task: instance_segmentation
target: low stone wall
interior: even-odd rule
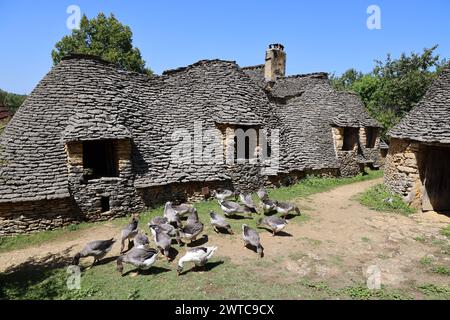
[[[423,192],[423,185],[420,176],[419,167],[422,161],[422,157],[420,151],[420,143],[397,139],[392,139],[390,145],[388,154],[386,158],[384,180],[385,184],[389,190],[402,196],[405,201],[415,207],[419,208],[421,204]]]
[[[49,230],[66,226],[83,220],[83,217],[77,208],[75,203],[68,198],[64,199],[37,201],[9,204],[0,204],[0,236],[28,233],[38,231]]]
[[[211,192],[213,189],[224,188],[234,190],[231,181],[213,181],[211,182],[200,182],[180,183],[176,183],[162,186],[158,186],[140,189],[138,191],[138,195],[147,208],[153,208],[168,201],[171,201],[175,203],[186,202],[191,203],[205,199],[205,195],[202,191],[207,187]]]
[[[268,180],[266,184],[267,187],[274,187],[289,186],[298,183],[309,175],[324,177],[339,177],[339,169],[323,169],[319,170],[294,171],[284,174],[280,174],[276,176],[272,176],[268,177]]]
[[[370,128],[359,128],[358,137],[357,142],[352,150],[345,151],[343,150],[344,138],[344,127],[332,127],[332,134],[335,146],[336,153],[340,163],[340,176],[345,177],[351,177],[363,172],[366,165],[374,168],[378,168],[382,166],[382,162],[379,149],[380,143],[380,138],[378,131],[373,148],[366,148],[366,139],[367,135],[366,131]],[[364,159],[365,162],[360,163],[358,158]]]

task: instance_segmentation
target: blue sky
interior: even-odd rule
[[[6,1],[0,0],[0,88],[14,93],[29,93],[52,66],[51,51],[57,41],[71,31],[65,26],[69,14],[65,12],[69,5],[76,4],[90,19],[99,12],[114,13],[118,19],[132,29],[134,43],[140,50],[149,67],[159,74],[165,70],[190,64],[202,59],[217,58],[236,61],[242,66],[260,64],[264,62],[264,52],[268,44],[276,42],[283,43],[287,52],[287,73],[292,74],[324,71],[339,74],[352,67],[369,72],[375,59],[383,59],[388,52],[396,56],[440,44],[438,52],[442,57],[450,58],[450,18],[450,0],[370,0],[348,0],[344,1],[320,0],[311,1],[255,0],[208,0],[189,0],[153,1],[113,0],[109,1],[77,0]],[[381,30],[369,30],[366,26],[368,5],[377,4],[381,10]]]

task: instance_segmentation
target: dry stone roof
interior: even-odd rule
[[[68,141],[114,138],[133,138],[133,164],[135,172],[135,186],[143,187],[176,182],[222,180],[230,177],[222,164],[207,163],[171,164],[171,149],[179,141],[172,141],[172,132],[177,129],[188,129],[192,133],[194,121],[204,121],[204,125],[214,126],[214,122],[259,125],[263,123],[262,114],[269,113],[270,104],[262,90],[233,62],[217,60],[202,61],[177,71],[169,72],[159,77],[152,77],[119,69],[115,66],[93,57],[81,55],[75,55],[65,59],[45,76],[29,96],[0,137],[0,158],[2,162],[0,168],[0,202],[62,198],[69,195],[67,170],[64,143]]]
[[[279,121],[281,132],[281,165],[283,173],[298,170],[317,170],[329,168],[339,168],[340,164],[336,156],[331,130],[331,126],[350,127],[380,127],[380,124],[369,116],[362,102],[356,94],[349,92],[339,92],[334,89],[328,78],[328,74],[322,72],[300,75],[290,76],[277,80],[272,87],[265,87],[269,95],[277,104],[274,111]],[[264,68],[258,66],[242,69],[259,85],[264,82]]]
[[[438,78],[434,82],[422,99],[389,133],[390,137],[394,138],[415,140],[420,142],[450,144],[450,63],[441,72]]]
[[[194,122],[202,123],[204,130],[215,128],[217,124],[230,124],[255,126],[280,130],[281,172],[310,169],[338,168],[339,164],[334,150],[331,125],[378,126],[368,115],[356,95],[338,92],[333,89],[325,73],[287,77],[279,80],[271,89],[266,88],[263,66],[240,68],[234,61],[212,60],[203,60],[189,66],[164,72],[161,76],[149,76],[124,70],[92,56],[74,55],[64,59],[44,77],[19,109],[0,137],[0,202],[11,202],[63,198],[69,196],[67,158],[64,147],[66,142],[102,139],[132,139],[132,158],[135,187],[142,188],[178,182],[229,180],[231,176],[225,164],[194,160],[184,163],[177,163],[171,160],[172,149],[181,140],[173,135],[174,131],[194,133]]]

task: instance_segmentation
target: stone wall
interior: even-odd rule
[[[339,177],[339,169],[322,169],[320,170],[293,171],[286,174],[280,174],[276,176],[270,176],[266,184],[267,187],[274,187],[289,186],[297,183],[308,176],[331,177]]]
[[[363,172],[366,165],[371,167],[378,168],[382,165],[379,148],[380,140],[379,132],[377,133],[374,148],[366,148],[366,132],[367,128],[359,128],[359,134],[357,142],[352,150],[346,151],[342,150],[344,143],[344,127],[333,127],[332,132],[336,153],[340,163],[340,175],[343,177],[351,177]]]
[[[168,201],[176,203],[186,202],[191,203],[203,200],[210,195],[203,193],[206,189],[212,191],[213,189],[224,188],[234,190],[231,181],[213,181],[211,182],[202,182],[180,183],[176,183],[162,186],[158,186],[140,189],[138,191],[138,195],[147,208],[153,208],[163,204]]]
[[[389,190],[402,196],[405,201],[415,207],[420,207],[423,193],[423,185],[420,176],[419,168],[422,162],[422,157],[420,151],[420,143],[397,139],[391,139],[391,141],[388,154],[386,158],[384,180],[385,184]]]
[[[332,130],[336,153],[339,160],[340,166],[340,175],[343,177],[349,177],[354,176],[361,172],[361,166],[356,162],[358,151],[358,146],[356,143],[353,150],[346,151],[342,150],[344,143],[344,127],[333,127]]]
[[[83,144],[80,142],[71,142],[66,145],[66,151],[68,159],[69,188],[78,207],[88,221],[106,220],[115,217],[125,216],[129,214],[138,212],[144,209],[144,204],[138,195],[133,183],[134,179],[131,160],[131,141],[127,139],[114,140],[118,164],[119,177],[106,177],[90,180],[86,179],[83,172]],[[109,197],[109,202],[110,210],[103,212],[101,202],[102,197]]]
[[[0,236],[28,233],[37,231],[48,230],[63,227],[82,220],[84,218],[77,208],[75,203],[68,198],[63,199],[38,201],[15,203],[12,204],[8,203],[0,204]]]
[[[250,159],[240,159],[236,160],[234,159],[235,141],[234,141],[236,126],[232,125],[219,125],[218,128],[222,132],[224,152],[228,171],[230,175],[232,184],[234,189],[241,192],[254,192],[264,186],[267,180],[266,176],[262,174],[263,165],[260,160],[261,145],[259,145],[261,137],[258,136],[255,150],[252,154]],[[259,127],[246,127],[254,130],[258,133]]]

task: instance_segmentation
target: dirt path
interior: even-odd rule
[[[449,255],[442,252],[442,246],[449,245],[448,239],[440,234],[440,230],[450,223],[450,218],[434,213],[420,213],[407,217],[396,214],[371,211],[351,198],[368,188],[381,182],[381,180],[373,180],[339,187],[328,192],[314,195],[306,199],[301,199],[296,202],[311,219],[300,223],[294,220],[286,227],[284,236],[272,237],[269,232],[261,233],[262,244],[265,248],[265,261],[278,263],[278,268],[285,268],[287,276],[276,280],[289,282],[296,277],[302,276],[343,285],[356,281],[364,280],[366,271],[370,265],[381,268],[382,283],[393,286],[399,286],[412,281],[449,283],[448,277],[427,272],[420,260],[426,256],[435,264],[450,266]],[[74,253],[80,250],[86,242],[96,239],[105,239],[118,236],[120,229],[112,224],[107,224],[91,229],[87,229],[76,233],[76,237],[55,241],[37,246],[0,254],[0,271],[22,263],[33,257],[37,258],[64,252]],[[209,232],[209,243],[219,246],[218,256],[227,257],[237,264],[251,264],[256,265],[262,260],[248,249],[242,247],[241,232],[237,230],[236,234],[232,236],[219,235]],[[117,255],[120,246],[115,246],[111,255]]]
[[[418,213],[408,217],[392,213],[382,213],[370,210],[351,198],[370,187],[379,184],[381,179],[339,187],[329,192],[314,195],[308,199],[301,199],[296,202],[301,207],[311,209],[305,211],[312,219],[301,224],[291,223],[284,230],[292,236],[278,237],[271,237],[269,233],[262,233],[261,238],[267,258],[282,265],[293,277],[287,276],[277,280],[290,282],[296,277],[301,276],[339,286],[349,285],[366,280],[366,272],[370,266],[375,266],[381,270],[381,283],[395,287],[401,287],[404,283],[423,282],[450,284],[448,277],[428,272],[420,261],[423,257],[427,257],[434,264],[450,267],[450,257],[442,252],[442,247],[450,243],[446,237],[439,233],[450,222],[450,218],[436,213]],[[245,248],[225,242],[219,245],[221,253],[227,255],[236,263],[244,263],[250,259],[257,261],[258,257],[245,254]]]

